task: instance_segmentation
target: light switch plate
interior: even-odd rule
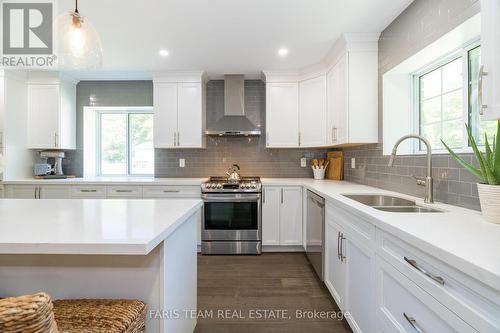
[[[354,169],[356,168],[356,162],[355,158],[351,158],[351,168]]]
[[[305,168],[306,166],[307,168],[307,159],[304,157],[300,159],[300,163],[301,167]]]
[[[185,159],[179,159],[179,166],[180,168],[184,168],[185,166]]]

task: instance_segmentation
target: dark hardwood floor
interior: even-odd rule
[[[276,333],[281,332],[294,333],[311,332],[320,333],[333,332],[337,333],[352,332],[345,321],[333,318],[339,310],[325,286],[316,276],[304,253],[267,253],[260,256],[198,256],[198,307],[200,315],[195,333]],[[312,315],[314,310],[330,317],[323,319],[298,318],[296,311]],[[267,319],[258,318],[258,313]]]

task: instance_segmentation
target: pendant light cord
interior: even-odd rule
[[[79,13],[78,8],[78,0],[75,0],[75,13]]]

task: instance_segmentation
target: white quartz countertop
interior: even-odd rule
[[[94,200],[72,199],[64,200],[4,199],[0,201],[0,254],[95,254],[130,255],[146,255],[198,210],[202,207],[202,201],[198,199],[144,200]]]
[[[427,206],[422,199],[394,192],[363,185],[342,181],[331,181],[307,179],[262,179],[263,185],[274,185],[287,186],[300,185],[318,194],[328,200],[337,202],[349,210],[355,210],[359,213],[368,221],[372,222],[375,226],[400,238],[430,254],[436,258],[500,291],[500,224],[489,223],[484,220],[480,212],[446,204],[436,203],[429,206],[445,211],[441,213],[394,213],[380,211],[352,200],[343,196],[343,194],[387,194],[416,201],[418,205]]]
[[[50,185],[62,185],[66,184],[83,185],[104,185],[108,184],[119,185],[199,185],[207,180],[209,178],[165,178],[143,177],[91,177],[87,178],[78,178],[56,179],[36,179],[32,178],[4,180],[2,183],[5,185],[31,185],[35,184]]]

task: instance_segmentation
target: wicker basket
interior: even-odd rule
[[[57,324],[54,319],[53,305],[49,296],[44,293],[38,293],[36,294],[10,298],[0,299],[0,332],[5,333],[54,333],[58,332]]]
[[[112,300],[83,299],[79,300],[58,300],[54,301],[54,312],[56,321],[60,332],[69,333],[83,332],[90,333],[136,333],[145,332],[146,304],[137,300]]]
[[[137,300],[113,300],[105,299],[57,300],[53,302],[47,294],[43,293],[10,298],[0,299],[0,333],[82,333],[140,333],[145,332],[146,304]]]

